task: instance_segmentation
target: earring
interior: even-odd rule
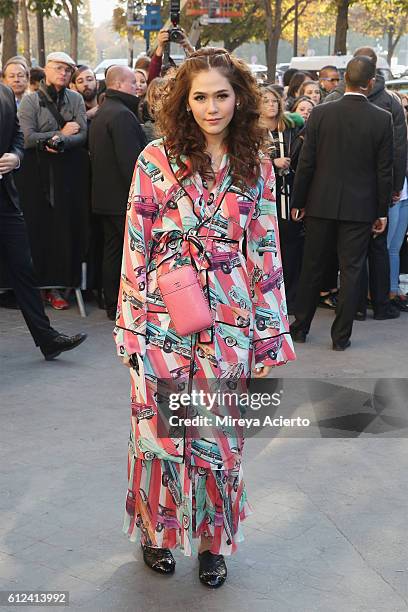
[[[240,108],[240,102],[238,102],[237,101],[236,106],[237,109]]]
[[[191,111],[191,109],[188,105],[186,108],[187,113],[190,113]]]

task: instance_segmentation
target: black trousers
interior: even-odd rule
[[[368,249],[368,270],[366,261],[363,267],[360,285],[360,296],[357,311],[365,313],[367,309],[367,303],[368,285],[370,289],[370,295],[373,306],[374,314],[381,314],[386,310],[389,304],[390,280],[389,254],[387,246],[387,229],[381,234],[377,235],[377,237],[371,236]]]
[[[50,322],[44,311],[44,307],[39,291],[36,287],[37,283],[33,269],[30,249],[26,227],[23,215],[17,212],[13,213],[0,214],[0,257],[8,277],[9,282],[15,293],[17,301],[27,325],[36,345],[44,347],[54,339],[59,333],[51,327]]]
[[[295,311],[296,320],[291,326],[292,331],[300,330],[308,333],[316,310],[325,269],[324,262],[333,244],[337,245],[340,274],[340,287],[335,319],[331,331],[332,340],[336,343],[345,343],[351,335],[354,317],[359,297],[359,284],[363,267],[367,253],[372,227],[372,223],[365,223],[331,220],[313,217],[308,217],[306,221],[306,235],[303,262],[296,300]]]
[[[102,215],[104,242],[103,267],[103,286],[106,310],[116,310],[120,282],[121,266],[124,236],[125,219],[125,215]]]
[[[295,303],[296,295],[300,274],[302,262],[304,242],[304,231],[303,224],[292,221],[279,218],[279,226],[280,244],[286,296],[288,311],[293,312]]]

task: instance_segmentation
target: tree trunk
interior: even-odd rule
[[[78,4],[78,0],[72,0],[72,7],[70,23],[71,49],[71,55],[75,62],[79,61],[78,60],[78,45],[79,25]]]
[[[46,61],[45,52],[45,45],[44,22],[44,16],[42,8],[37,8],[36,14],[37,32],[37,46],[38,62],[39,66],[45,66]]]
[[[21,22],[22,26],[23,40],[24,51],[23,52],[24,56],[26,59],[29,66],[31,66],[31,55],[30,32],[30,28],[26,0],[20,0]]]
[[[347,42],[348,20],[348,13],[351,0],[337,0],[337,7],[336,28],[334,48],[334,54],[347,54]]]
[[[13,8],[13,12],[8,16],[4,18],[3,25],[3,37],[2,58],[2,62],[3,66],[9,59],[17,54],[17,42],[18,20],[18,3],[14,3]]]
[[[293,56],[298,56],[299,38],[298,34],[299,30],[299,4],[298,0],[295,0],[295,5],[294,26],[293,48]]]
[[[79,0],[71,0],[69,5],[67,0],[62,0],[63,7],[68,18],[70,27],[70,52],[73,60],[76,62],[78,61],[78,39],[79,21],[79,17],[78,10]]]
[[[134,38],[133,33],[131,28],[128,28],[127,31],[128,51],[128,65],[129,67],[133,67],[134,50]]]
[[[403,18],[396,32],[394,26],[390,26],[387,32],[387,62],[391,67],[391,62],[395,49],[398,44],[400,40],[402,35],[405,33],[407,24],[407,18]]]
[[[282,0],[264,0],[266,19],[266,30],[268,39],[266,47],[266,58],[268,70],[267,73],[268,81],[273,83],[275,81],[278,47],[282,31]],[[272,10],[271,1],[274,3],[274,10]]]

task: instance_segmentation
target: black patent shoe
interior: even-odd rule
[[[40,347],[41,351],[45,358],[45,360],[49,361],[59,356],[62,352],[69,351],[77,347],[86,340],[88,334],[80,333],[72,336],[68,336],[64,334],[59,334],[53,338],[49,344],[44,347]]]
[[[199,564],[199,580],[205,585],[211,588],[219,588],[225,581],[227,577],[227,569],[223,555],[213,554],[208,550],[198,554]]]
[[[159,548],[142,545],[141,546],[143,553],[143,559],[146,565],[155,571],[162,574],[170,574],[174,572],[176,563],[170,550],[166,548]]]

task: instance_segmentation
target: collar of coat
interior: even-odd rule
[[[138,111],[138,107],[140,100],[137,96],[133,95],[114,89],[108,88],[105,95],[106,98],[114,99],[118,99],[126,105],[128,109],[132,111],[136,116]]]
[[[62,105],[64,98],[66,89],[65,87],[58,91],[54,85],[47,85],[44,79],[40,83],[39,89],[46,95],[48,99],[58,106]]]

